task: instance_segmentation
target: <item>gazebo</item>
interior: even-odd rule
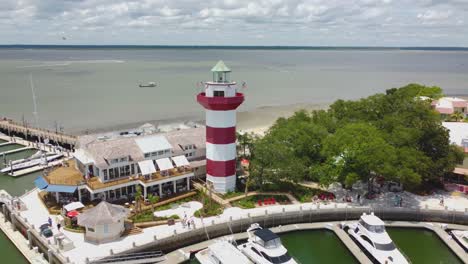
[[[125,230],[124,222],[130,211],[122,206],[111,204],[103,201],[95,207],[87,210],[77,216],[79,226],[85,227],[85,240],[90,242],[101,243],[109,242],[119,238]]]

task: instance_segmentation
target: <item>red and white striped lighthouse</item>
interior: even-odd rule
[[[205,82],[205,92],[197,94],[197,101],[206,109],[206,154],[207,162],[206,166],[207,174],[207,181],[211,183],[216,192],[223,193],[234,190],[236,185],[236,109],[244,100],[244,94],[237,92],[236,82],[230,80],[230,74],[231,70],[225,65],[223,61],[219,61],[212,69],[213,79],[211,82]]]

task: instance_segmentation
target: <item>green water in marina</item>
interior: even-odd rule
[[[396,228],[387,228],[387,231],[394,242],[406,256],[410,259],[412,263],[437,264],[452,264],[463,263],[457,257],[439,238],[436,234],[431,231],[420,229]]]
[[[1,146],[0,147],[0,153],[7,151],[8,151],[24,147],[23,145],[17,144],[9,144],[11,145]]]
[[[5,235],[1,230],[0,233],[0,254],[1,258],[0,263],[17,264],[25,264],[29,263],[24,257],[16,248]]]
[[[34,179],[43,173],[40,171],[30,174],[19,177],[12,177],[6,174],[0,173],[0,189],[4,189],[8,191],[11,195],[17,196],[23,194],[27,190],[31,190],[34,186]],[[37,150],[31,149],[30,150],[26,150],[12,154],[6,155],[7,165],[9,160],[16,160],[25,158],[30,156],[37,152]],[[4,168],[4,164],[3,157],[0,157],[0,168]]]
[[[298,231],[286,233],[280,235],[283,244],[287,249],[290,255],[294,257],[300,263],[306,264],[310,263],[331,264],[346,264],[359,263],[334,233],[328,230],[307,230],[303,231]],[[199,262],[195,258],[186,264],[198,264]]]

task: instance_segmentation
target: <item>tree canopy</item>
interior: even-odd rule
[[[448,130],[442,126],[440,116],[430,107],[430,100],[422,100],[421,96],[436,98],[442,97],[442,90],[438,87],[428,87],[416,84],[410,84],[404,87],[388,89],[385,94],[377,94],[355,101],[336,100],[329,109],[309,112],[299,111],[289,118],[279,118],[263,138],[253,141],[252,146],[251,174],[256,184],[286,180],[296,182],[307,180],[315,180],[326,185],[337,181],[349,186],[359,180],[366,181],[378,176],[414,187],[425,181],[433,181],[454,169],[455,165],[463,159],[463,154],[459,148],[450,144]]]

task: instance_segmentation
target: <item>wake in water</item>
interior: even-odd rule
[[[63,66],[68,66],[74,64],[96,64],[115,63],[125,63],[125,61],[123,60],[78,60],[74,61],[56,62],[51,62],[33,65],[19,66],[16,68],[27,68],[44,67]]]

